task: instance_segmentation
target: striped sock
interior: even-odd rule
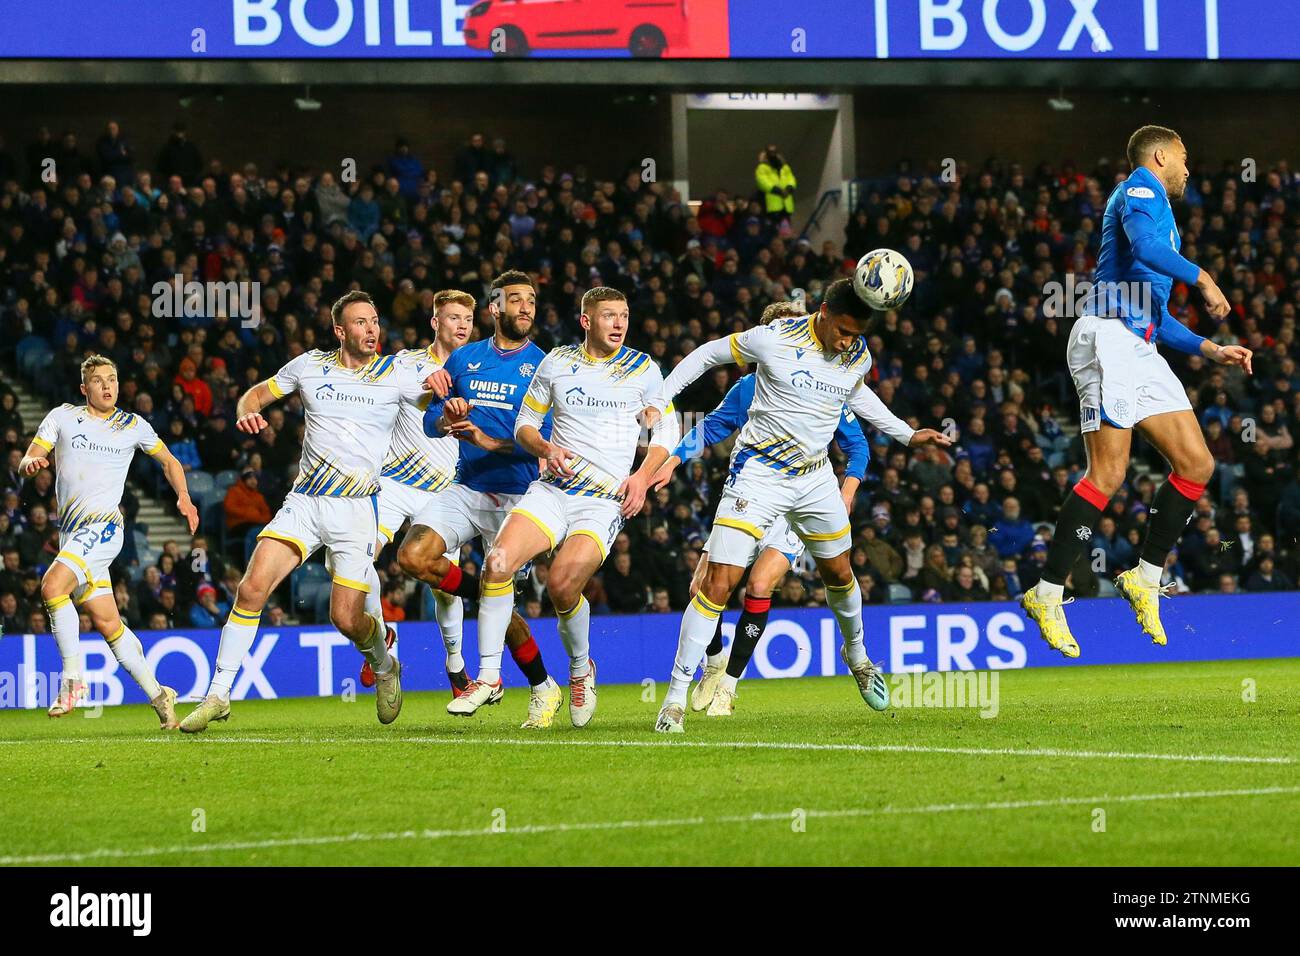
[[[142,645],[138,637],[123,621],[114,635],[106,639],[116,659],[138,684],[152,702],[161,692],[161,688],[152,670],[145,657]]]
[[[570,677],[585,677],[589,668],[589,646],[590,605],[581,594],[577,604],[568,611],[557,611],[559,634],[570,657]]]
[[[861,614],[862,607],[861,592],[856,579],[852,579],[848,585],[840,586],[827,585],[827,603],[836,616],[845,645],[846,655],[851,666],[861,663],[868,658],[864,645],[864,631]]]
[[[208,693],[217,695],[226,700],[230,699],[235,678],[244,658],[248,653],[255,639],[260,622],[261,609],[254,611],[243,610],[236,603],[233,607],[226,623],[222,628],[215,670]]]
[[[491,684],[496,683],[500,678],[501,661],[505,643],[505,637],[514,609],[514,582],[512,578],[499,582],[483,581],[478,619],[480,664],[478,680]]]
[[[679,641],[669,688],[665,704],[685,705],[690,684],[712,638],[724,607],[711,601],[701,593],[697,593],[683,614],[679,632]]]
[[[80,648],[79,615],[77,608],[73,604],[70,596],[65,595],[45,602],[52,632],[62,659],[62,679],[67,680],[82,680],[82,668]]]

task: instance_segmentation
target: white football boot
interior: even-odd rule
[[[597,703],[596,686],[596,667],[594,661],[589,660],[588,672],[581,678],[570,678],[570,697],[569,706],[572,724],[576,727],[585,727],[594,715]]]
[[[455,698],[447,704],[447,711],[450,715],[469,717],[484,705],[495,705],[502,700],[504,692],[500,678],[492,685],[476,679],[469,683],[460,696]]]

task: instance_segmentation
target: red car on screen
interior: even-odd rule
[[[627,49],[634,57],[659,57],[671,48],[683,48],[688,44],[686,0],[482,0],[470,8],[465,17],[463,34],[468,47],[505,56],[525,56],[535,49],[589,50]]]

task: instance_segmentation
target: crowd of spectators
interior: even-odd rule
[[[118,362],[122,406],[150,421],[190,473],[219,479],[203,504],[202,537],[141,555],[130,532],[113,577],[120,607],[132,626],[213,626],[223,619],[252,539],[291,486],[303,429],[301,406],[293,397],[268,411],[270,427],[254,438],[234,432],[232,411],[241,392],[302,350],[333,345],[329,303],[353,285],[372,294],[385,321],[387,351],[426,343],[431,299],[440,288],[464,288],[483,304],[491,277],[509,267],[533,273],[540,296],[534,336],[543,349],[580,340],[575,304],[591,285],[610,285],[627,293],[634,318],[629,344],[648,352],[666,373],[697,344],[750,326],[768,303],[801,295],[815,309],[822,290],[872,247],[901,249],[916,269],[915,293],[900,312],[881,315],[871,337],[873,387],[901,417],[958,435],[953,449],[903,449],[872,433],[873,460],[854,512],[853,562],[867,600],[976,601],[1014,597],[1038,580],[1056,513],[1085,464],[1064,353],[1071,320],[1050,302],[1051,284],[1092,274],[1106,196],[1124,168],[1042,164],[1031,169],[996,159],[948,178],[906,166],[886,178],[862,181],[843,241],[808,242],[790,219],[772,215],[761,194],[713,193],[694,209],[666,184],[643,181],[639,165],[615,181],[596,178],[585,167],[520,169],[503,140],[475,135],[457,151],[452,170],[427,167],[404,140],[353,183],[330,171],[228,165],[205,154],[180,125],[152,163],[134,154],[127,134],[110,122],[91,152],[43,129],[19,157],[0,144],[0,365],[50,404],[78,400],[79,364],[92,351]],[[1186,254],[1214,274],[1233,306],[1227,321],[1212,322],[1193,290],[1176,286],[1170,311],[1200,334],[1255,349],[1254,376],[1172,354],[1220,467],[1168,568],[1168,580],[1192,591],[1277,590],[1300,581],[1300,477],[1297,473],[1300,400],[1296,311],[1300,298],[1300,177],[1280,162],[1249,183],[1233,168],[1196,170],[1178,212]],[[598,613],[680,610],[725,477],[726,446],[689,463],[627,524],[587,596]],[[21,482],[16,467],[37,422],[24,421],[6,388],[0,394],[5,467],[0,514],[0,614],[6,629],[44,630],[36,577],[56,552],[58,515],[49,471]],[[1080,594],[1106,593],[1109,577],[1134,563],[1163,464],[1139,439],[1132,479],[1107,508],[1088,560],[1074,570],[1072,586]],[[221,309],[160,318],[153,288],[179,281],[258,283],[260,315],[255,323]],[[429,617],[427,599],[399,573],[389,548],[381,557],[385,607],[392,615]],[[714,408],[740,371],[724,367],[694,384],[676,403],[687,414]],[[773,597],[779,606],[820,605],[825,595],[809,565],[796,567]],[[549,614],[544,560],[521,586],[521,608],[530,616]],[[147,494],[159,489],[155,464],[138,455],[133,478]],[[271,617],[311,616],[282,593]],[[122,506],[131,532],[139,504],[129,492]],[[490,318],[481,309],[476,335],[490,334]],[[463,559],[472,568],[482,556],[468,547]]]

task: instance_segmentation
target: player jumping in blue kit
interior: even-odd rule
[[[447,400],[430,404],[425,416],[426,434],[454,434],[463,441],[455,482],[436,496],[411,521],[411,527],[397,557],[405,573],[440,590],[469,599],[479,599],[479,578],[462,571],[453,559],[464,545],[481,536],[486,554],[507,515],[539,473],[537,460],[520,449],[512,440],[515,421],[528,388],[545,353],[528,338],[536,308],[536,290],[527,274],[510,270],[494,279],[489,309],[496,323],[493,337],[459,347],[443,365],[453,381]],[[522,618],[516,612],[507,631],[507,645],[532,687],[528,719],[522,726],[533,730],[549,727],[562,702],[561,688],[547,673],[536,644]],[[454,686],[453,703],[479,683],[466,677],[463,660],[447,662]],[[502,697],[498,657],[496,673],[477,675],[494,687],[491,704]]]
[[[1190,331],[1168,313],[1167,301],[1174,281],[1197,285],[1212,320],[1222,321],[1230,306],[1210,274],[1179,254],[1181,242],[1170,201],[1182,198],[1189,177],[1186,148],[1175,130],[1146,125],[1132,134],[1126,151],[1133,173],[1111,192],[1103,220],[1094,296],[1088,312],[1073,325],[1066,358],[1081,401],[1081,429],[1088,458],[1088,470],[1062,508],[1040,582],[1020,600],[1026,615],[1036,622],[1049,646],[1074,659],[1080,652],[1063,613],[1063,588],[1071,567],[1085,550],[1103,510],[1125,479],[1130,457],[1131,430],[1136,427],[1170,464],[1172,474],[1156,493],[1139,566],[1116,576],[1116,589],[1133,607],[1143,631],[1159,646],[1167,642],[1157,609],[1163,566],[1216,467],[1184,389],[1156,347],[1158,343],[1251,373],[1252,351],[1239,345],[1220,346]]]

